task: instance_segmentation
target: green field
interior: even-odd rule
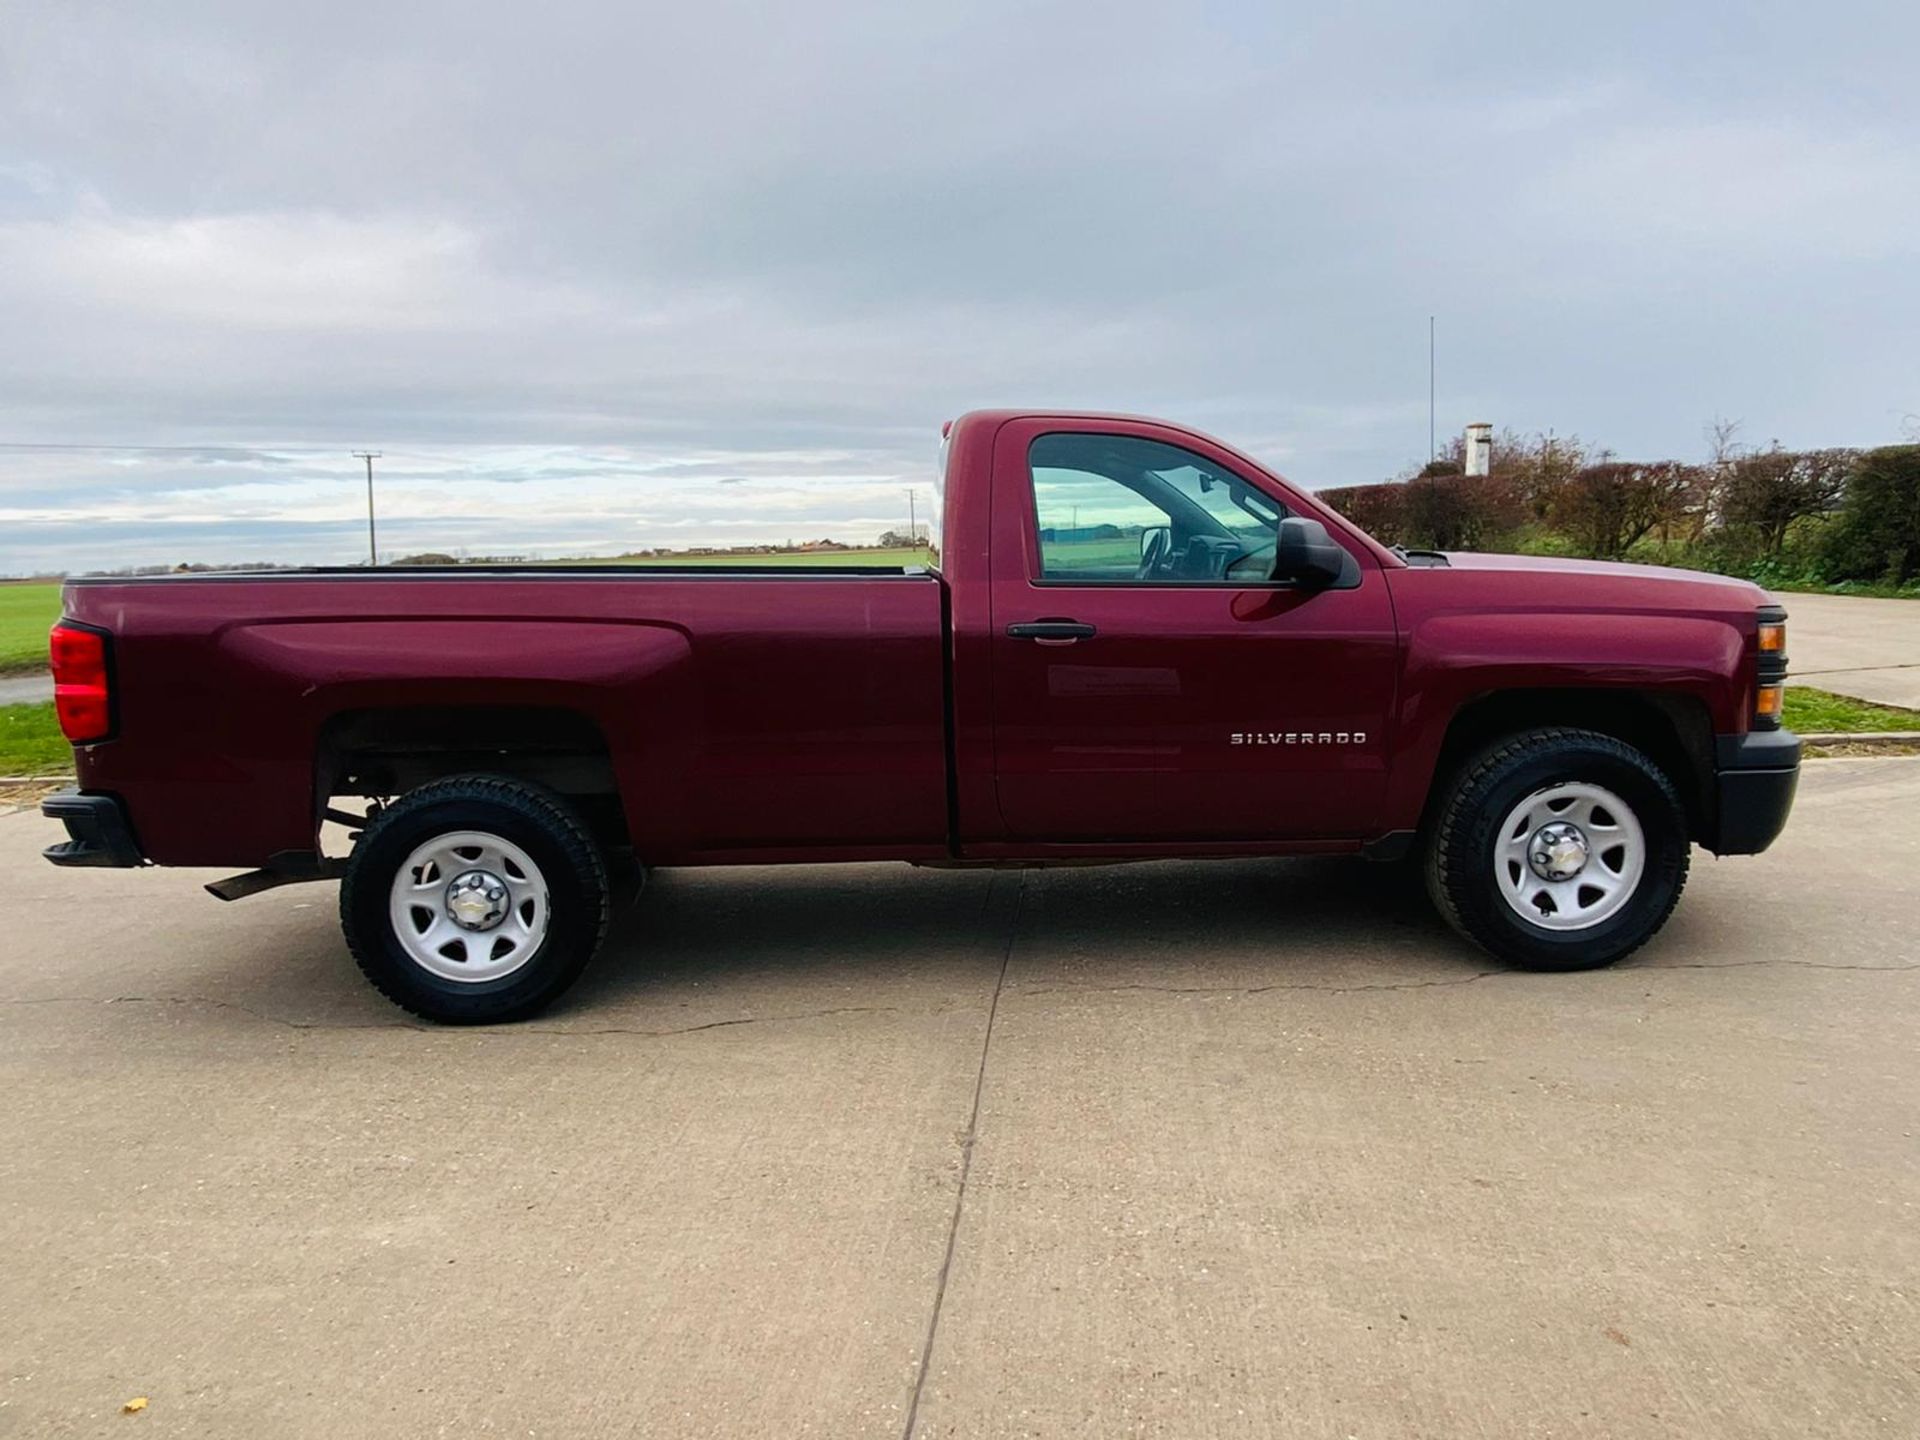
[[[60,615],[60,587],[59,583],[0,583],[0,676],[41,671],[47,667],[47,631]]]
[[[716,554],[708,555],[680,553],[654,556],[627,556],[556,559],[546,563],[576,565],[629,565],[639,567],[658,567],[719,566],[740,568],[833,567],[898,567],[929,564],[929,552],[923,548],[877,548],[842,551],[753,554]]]

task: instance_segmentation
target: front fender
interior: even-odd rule
[[[1465,707],[1490,695],[1521,692],[1586,690],[1686,698],[1704,707],[1717,734],[1743,730],[1752,698],[1742,662],[1747,637],[1731,619],[1707,617],[1580,612],[1464,613],[1435,616],[1420,622],[1407,637],[1396,723],[1396,744],[1387,797],[1391,828],[1410,829],[1419,822],[1451,724]],[[1560,723],[1578,724],[1577,712]]]

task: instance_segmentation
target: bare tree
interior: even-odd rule
[[[1752,531],[1765,555],[1778,555],[1795,521],[1832,512],[1839,506],[1859,457],[1858,452],[1842,448],[1790,453],[1775,442],[1767,450],[1741,455],[1727,463],[1716,493],[1722,523]]]
[[[1696,501],[1702,487],[1700,468],[1675,462],[1607,462],[1585,466],[1568,481],[1555,499],[1551,519],[1590,557],[1617,560],[1658,525],[1674,523]]]

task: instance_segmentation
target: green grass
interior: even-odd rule
[[[0,706],[0,775],[46,776],[71,774],[73,769],[72,749],[60,731],[52,701],[36,704]]]
[[[60,612],[60,585],[56,583],[0,583],[0,676],[44,671],[47,665],[47,634]]]
[[[1871,733],[1897,731],[1920,731],[1920,711],[1874,704],[1810,687],[1789,686],[1785,692],[1784,721],[1786,728],[1798,733]]]

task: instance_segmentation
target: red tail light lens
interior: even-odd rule
[[[106,739],[111,732],[112,722],[106,634],[63,621],[53,627],[50,637],[51,667],[55,683],[55,705],[59,722],[67,740],[78,745]]]

